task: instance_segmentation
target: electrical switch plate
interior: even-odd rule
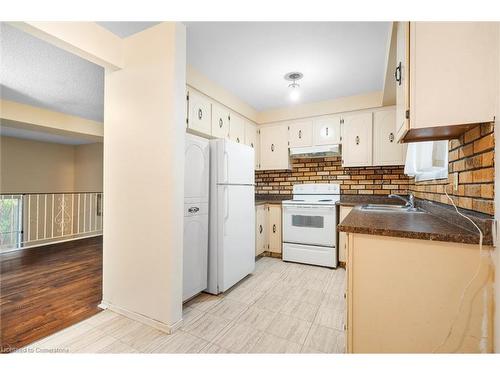
[[[454,191],[457,191],[458,189],[459,178],[459,174],[458,173],[454,173],[453,176],[454,176],[453,181],[453,187]]]

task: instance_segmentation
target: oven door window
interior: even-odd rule
[[[324,217],[322,216],[299,215],[292,215],[292,226],[296,227],[315,228],[324,228]]]

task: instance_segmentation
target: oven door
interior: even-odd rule
[[[335,206],[305,205],[283,205],[283,241],[289,243],[334,247],[336,242]]]

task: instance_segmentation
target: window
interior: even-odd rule
[[[20,247],[22,240],[22,195],[6,195],[2,194],[0,197],[0,251],[5,250],[14,249]]]
[[[421,181],[448,178],[448,141],[429,141],[427,142],[409,143],[408,146],[405,168],[405,175],[414,176],[416,181]]]

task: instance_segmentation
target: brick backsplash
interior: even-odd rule
[[[449,141],[449,172],[448,179],[412,183],[411,189],[418,198],[450,204],[449,200],[444,193],[445,188],[458,207],[492,215],[494,214],[494,123],[486,123],[477,126],[468,131],[458,139]],[[458,191],[453,191],[454,174],[458,174]]]
[[[444,187],[448,186],[448,192],[454,200],[458,207],[492,215],[494,214],[494,127],[493,123],[485,123],[471,129],[458,139],[449,141],[449,178],[415,183],[413,179],[405,175],[403,166],[342,168],[340,157],[314,158],[301,158],[292,160],[292,170],[255,171],[256,194],[281,194],[288,195],[292,193],[293,184],[330,182],[341,184],[341,194],[370,194],[375,195],[404,194],[411,190],[418,198],[450,204],[444,193]],[[458,174],[459,180],[458,191],[453,192],[453,182],[454,174]]]
[[[292,160],[292,170],[255,171],[256,194],[291,194],[293,185],[304,183],[337,183],[341,185],[341,194],[368,194],[385,195],[393,193],[404,194],[410,189],[410,179],[404,175],[402,166],[342,168],[340,157],[328,157],[324,158],[300,158]]]

